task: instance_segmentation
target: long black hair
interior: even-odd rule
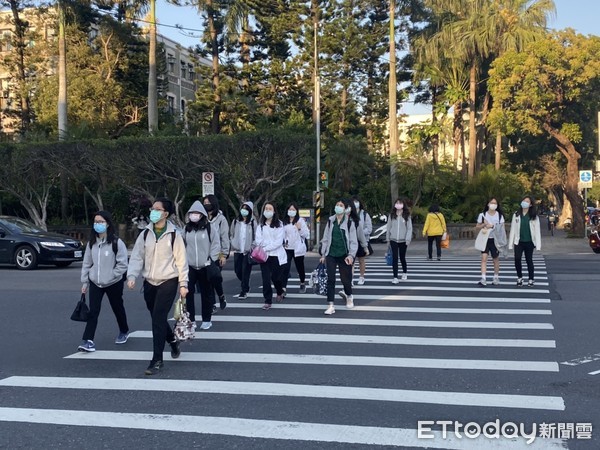
[[[286,207],[284,216],[282,221],[284,225],[291,224],[296,224],[298,221],[300,217],[299,216],[299,210],[297,204],[294,202],[292,202]],[[296,216],[292,218],[288,217],[287,211],[291,208],[289,207],[293,207],[296,211]]]
[[[489,204],[492,200],[496,200],[497,204],[497,209],[495,210],[499,213],[500,217],[504,217],[504,214],[499,201],[496,197],[490,197],[484,208],[482,213],[485,215],[485,214],[489,209]]]
[[[529,209],[528,210],[528,215],[530,219],[530,220],[534,220],[537,216],[537,210],[535,204],[534,198],[533,197],[529,195],[525,195],[521,200],[521,202],[525,200],[525,199],[529,199],[530,205]],[[521,205],[519,205],[518,214],[520,217],[523,213],[523,209]]]
[[[276,207],[275,207],[274,203],[268,201],[263,204],[263,205],[259,222],[262,225],[266,225],[266,219],[263,214],[267,205],[271,205],[273,207],[274,213],[272,218],[271,221],[270,227],[273,228],[277,228],[281,226],[282,226],[282,224],[278,216]]]
[[[212,194],[209,194],[202,199],[202,203],[204,204],[206,209],[205,201],[208,200],[209,203],[212,207],[211,211],[207,211],[208,215],[211,216],[215,216],[219,213],[220,209],[219,201],[218,200],[216,196]]]
[[[102,210],[95,213],[92,217],[100,216],[106,221],[107,225],[107,233],[106,242],[112,243],[114,240],[118,239],[115,228],[111,213]],[[89,248],[92,248],[96,241],[98,237],[98,233],[94,229],[92,225],[89,241]]]
[[[395,205],[397,202],[403,203],[402,216],[406,222],[410,217],[410,210],[408,206],[408,202],[406,198],[397,198],[392,206],[392,208],[390,213],[390,217],[393,221],[394,220],[398,217],[397,216]]]
[[[350,208],[349,218],[353,221],[354,221],[355,225],[358,227],[360,220],[359,216],[352,200],[348,199],[342,199],[344,200],[340,200],[344,203],[346,209]]]

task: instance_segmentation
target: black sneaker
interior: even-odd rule
[[[212,309],[212,314],[215,314],[217,311],[218,310],[216,304],[213,304]]]
[[[158,374],[163,367],[163,361],[151,361],[149,365],[145,371],[145,375],[154,375]]]
[[[171,347],[171,357],[174,359],[176,359],[180,356],[181,352],[180,348],[179,341],[175,340],[174,342],[169,343],[169,344]]]
[[[522,278],[518,278],[516,284],[518,286],[523,286],[523,280]]]
[[[307,290],[306,288],[306,284],[301,282],[300,287],[299,293],[301,294],[305,294]]]
[[[239,300],[243,300],[247,299],[247,293],[246,293],[242,291],[238,296],[238,297]]]
[[[223,310],[227,307],[227,302],[225,298],[225,296],[224,294],[219,297],[219,301],[220,309]]]

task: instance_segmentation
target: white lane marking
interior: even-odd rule
[[[540,289],[525,287],[512,289],[495,286],[488,282],[487,287],[481,287],[477,286],[471,287],[466,287],[460,286],[456,287],[446,286],[410,285],[405,283],[417,282],[420,280],[410,280],[410,272],[408,275],[408,280],[399,282],[400,284],[392,286],[399,291],[409,290],[428,291],[462,292],[474,292],[481,293],[485,292],[489,295],[496,293],[522,293],[526,292],[530,294],[549,294],[550,291],[546,289]],[[372,290],[389,289],[389,285],[384,286],[375,286],[366,284],[361,286],[354,286],[353,289],[366,290]]]
[[[304,342],[348,343],[371,344],[404,345],[445,346],[468,347],[495,347],[518,348],[556,348],[555,340],[513,339],[488,339],[466,338],[446,338],[410,337],[398,336],[366,335],[326,334],[294,333],[284,333],[222,332],[210,331],[196,336],[202,340],[253,340],[277,342],[281,341]],[[152,331],[135,331],[130,334],[130,338],[152,338]]]
[[[577,366],[583,364],[584,364],[595,361],[600,360],[600,353],[594,353],[596,354],[588,355],[583,357],[577,358],[571,360],[560,362],[561,365],[573,366]]]
[[[307,317],[281,317],[259,316],[232,316],[218,315],[212,317],[212,321],[225,322],[273,323],[321,324],[338,325],[390,326],[391,327],[422,327],[445,328],[460,328],[469,329],[473,328],[490,329],[516,329],[539,330],[553,330],[554,328],[551,323],[536,322],[532,323],[508,322],[483,322],[461,321],[429,321],[407,320],[386,320],[364,319],[346,319],[329,317],[325,318]],[[273,308],[277,308],[276,304]]]
[[[409,279],[401,282],[400,286],[408,281],[424,281],[428,284],[433,284],[472,285],[470,286],[476,285],[481,276],[469,276],[470,280],[458,280],[441,278],[431,279],[431,275],[423,274],[413,274],[413,272],[408,272]],[[385,288],[389,287],[388,283],[392,282],[389,277],[383,278],[377,278],[371,277],[369,271],[366,274],[366,283],[370,286],[374,283],[385,283]],[[502,281],[498,284],[501,286],[516,286],[516,281]],[[519,288],[515,288],[515,291],[519,292],[532,290],[527,285]],[[549,286],[549,282],[539,282],[536,280],[536,286]],[[365,288],[367,285],[355,285],[354,288],[361,289]],[[291,278],[287,281],[300,282],[299,278]],[[415,278],[424,278],[424,280],[415,280]],[[336,276],[336,281],[340,281],[339,276]],[[491,287],[491,279],[487,281]],[[496,285],[492,287],[496,290]],[[526,280],[524,284],[528,284]],[[382,286],[375,286],[380,288]]]
[[[478,450],[489,444],[491,440],[481,439],[458,439],[450,432],[444,440],[441,432],[433,431],[435,439],[418,439],[416,429],[373,427],[354,425],[340,425],[207,416],[171,415],[154,412],[150,414],[49,409],[7,408],[3,406],[0,410],[0,421],[10,422],[48,424],[93,427],[133,429],[196,434],[205,434],[268,439],[325,442],[387,446],[391,447],[440,448],[462,450]],[[523,438],[503,439],[494,441],[494,449],[534,449],[563,448],[563,441],[558,439],[538,439],[529,446]]]
[[[404,358],[357,356],[325,355],[258,353],[245,353],[183,352],[178,359],[172,360],[164,353],[165,360],[177,362],[222,362],[260,364],[284,364],[356,366],[406,368],[443,369],[476,370],[521,371],[548,372],[558,372],[558,363],[550,361],[492,360],[460,359]],[[147,361],[151,360],[151,353],[138,351],[97,351],[92,353],[79,352],[65,357],[71,359],[125,360],[132,361],[138,360]]]
[[[419,295],[388,295],[366,294],[353,294],[354,300],[383,300],[387,301],[444,302],[448,302],[487,303],[545,303],[543,304],[551,303],[551,299],[522,298],[498,297],[479,297],[475,296],[465,297],[421,296]],[[324,302],[325,297],[309,293],[304,294],[290,293],[289,288],[285,298],[304,299],[319,299]],[[249,293],[247,298],[263,298],[263,295],[259,293]]]
[[[424,278],[430,278],[434,276],[438,279],[444,279],[448,282],[452,282],[452,278],[467,278],[475,281],[475,283],[482,277],[479,271],[469,274],[465,274],[465,271],[457,271],[457,273],[442,272],[436,271],[414,271],[410,270],[409,275]],[[392,278],[392,271],[385,271],[387,272],[380,271],[376,272],[370,271],[366,271],[366,280],[367,282],[373,279],[381,279],[381,277],[386,277],[382,280],[389,283]],[[513,280],[509,282],[505,282],[505,284],[511,284],[515,285],[517,276],[508,276],[503,273],[503,278]],[[536,272],[536,278],[535,278],[537,285],[539,280],[548,280],[548,276],[539,276]],[[289,278],[289,281],[299,281],[299,278]],[[528,280],[526,276],[524,280]]]
[[[598,371],[589,372],[588,374],[591,375],[595,375],[600,374],[600,370],[596,370]]]
[[[148,380],[117,378],[40,377],[28,377],[14,376],[0,381],[0,386],[96,390],[114,390],[155,391],[245,395],[299,397],[399,402],[468,406],[497,407],[562,411],[566,408],[562,397],[476,393],[468,392],[448,392],[336,386],[327,386],[275,383],[202,380]]]
[[[496,309],[474,308],[452,308],[406,307],[365,306],[355,305],[354,311],[381,312],[414,313],[456,314],[505,315],[552,315],[552,311],[544,309]],[[322,310],[325,306],[310,304],[295,304],[283,303],[278,305],[276,309],[305,310]],[[256,309],[259,305],[255,303],[228,303],[228,308],[235,309]]]

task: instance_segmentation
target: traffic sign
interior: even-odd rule
[[[580,189],[592,188],[593,186],[593,181],[592,170],[580,170],[579,173],[579,185]]]
[[[207,195],[213,194],[214,196],[214,173],[212,172],[203,172],[202,175],[202,195],[203,197]]]

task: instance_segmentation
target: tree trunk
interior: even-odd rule
[[[346,113],[347,103],[348,91],[346,86],[342,87],[341,100],[341,107],[339,124],[338,129],[338,135],[343,137],[346,124]]]
[[[462,137],[463,130],[462,115],[462,106],[461,102],[456,102],[453,106],[454,113],[453,126],[453,141],[454,151],[453,156],[455,170],[458,168],[459,153],[460,145]]]
[[[59,140],[65,140],[67,136],[67,129],[68,125],[67,120],[67,79],[66,56],[66,48],[65,31],[66,19],[64,10],[65,6],[60,2],[58,3],[59,13],[59,26],[58,49],[59,54],[58,61],[58,132]]]
[[[374,144],[373,121],[372,95],[373,87],[373,76],[370,70],[369,70],[367,82],[367,89],[364,112],[365,112],[365,125],[366,131],[367,147],[370,154],[374,151]]]
[[[242,71],[243,77],[241,81],[241,85],[243,90],[249,89],[249,76],[248,72],[251,58],[250,43],[251,36],[250,33],[250,27],[248,15],[244,15],[242,22],[242,31],[240,37],[240,47],[241,45],[240,57],[242,64]]]
[[[156,4],[155,0],[150,0],[150,17],[149,40],[149,64],[148,87],[148,130],[151,135],[155,133],[158,129],[158,101],[156,53],[157,41],[156,12]]]
[[[501,164],[502,142],[502,135],[500,131],[499,130],[496,134],[495,153],[495,169],[496,171],[500,170]]]
[[[474,58],[470,70],[470,83],[469,106],[469,150],[468,173],[469,179],[472,179],[475,175],[477,151],[476,118],[476,95],[477,73],[477,64]]]
[[[14,30],[17,58],[17,77],[19,81],[19,92],[21,112],[21,122],[20,131],[22,135],[28,130],[30,123],[30,112],[29,89],[27,75],[25,65],[25,47],[26,49],[25,35],[27,28],[27,24],[20,18],[19,5],[18,1],[14,0],[9,0],[10,6],[14,23]]]
[[[220,86],[219,63],[219,55],[218,38],[214,14],[213,1],[209,0],[206,6],[209,26],[209,30],[211,41],[212,69],[213,98],[214,102],[211,123],[211,132],[214,134],[220,134],[220,121],[221,103]]]
[[[434,134],[431,139],[432,147],[432,157],[433,169],[434,173],[437,173],[438,166],[439,160],[439,152],[440,142],[439,133]],[[436,113],[437,93],[437,88],[433,87],[431,88],[432,100],[432,129],[437,125],[438,121]]]
[[[389,84],[388,88],[389,104],[389,137],[390,159],[390,185],[391,203],[393,204],[398,196],[399,190],[397,178],[398,137],[397,133],[398,129],[397,118],[397,103],[396,94],[397,90],[396,71],[395,27],[394,23],[395,11],[395,0],[390,0],[390,43]]]

